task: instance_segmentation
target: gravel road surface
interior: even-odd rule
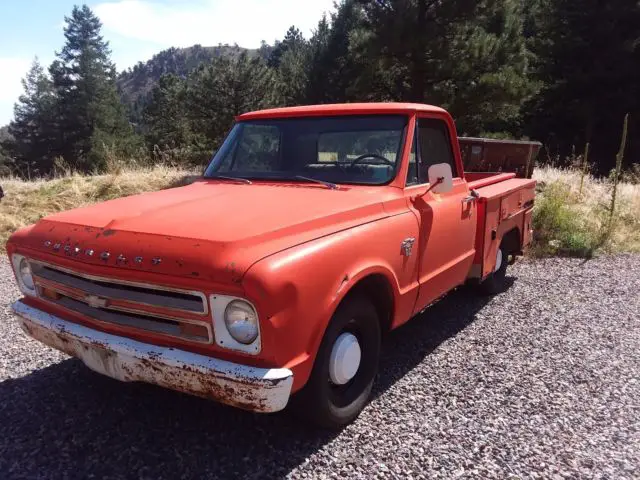
[[[80,363],[30,340],[17,327],[8,312],[8,304],[18,297],[7,262],[0,259],[0,478],[283,478],[579,478],[638,479],[640,468],[640,256],[624,255],[587,261],[560,259],[517,263],[509,273],[514,282],[509,291],[492,298],[480,298],[463,289],[452,294],[418,318],[391,335],[385,346],[374,399],[356,422],[339,433],[313,432],[284,413],[266,416],[242,412],[210,402],[146,385],[120,383],[91,372]]]

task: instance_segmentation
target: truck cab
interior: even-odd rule
[[[94,370],[123,381],[145,381],[254,411],[270,412],[282,409],[288,404],[321,426],[339,427],[353,420],[366,404],[376,375],[381,341],[389,331],[400,326],[449,291],[470,281],[489,293],[502,290],[507,266],[530,242],[535,182],[512,173],[464,172],[454,121],[444,109],[422,104],[376,103],[293,107],[241,114],[200,179],[188,186],[109,201],[47,217],[13,235],[6,246],[23,298],[13,305],[14,313],[27,335],[78,358]]]

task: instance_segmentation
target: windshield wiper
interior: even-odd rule
[[[321,184],[326,186],[331,189],[336,189],[338,188],[337,184],[313,178],[297,175],[294,178],[298,180]]]
[[[226,180],[235,181],[247,184],[252,184],[252,182],[248,179],[239,177],[235,177],[220,175],[210,175],[212,176],[208,176],[205,178],[212,179],[222,179]]]

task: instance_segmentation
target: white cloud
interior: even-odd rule
[[[103,2],[92,7],[103,23],[106,39],[115,34],[131,39],[155,44],[164,48],[171,46],[184,47],[199,43],[206,46],[228,43],[250,48],[257,48],[262,39],[270,43],[282,37],[289,26],[295,25],[308,37],[325,11],[333,10],[333,0],[187,0],[164,3],[148,0],[122,0],[114,2]]]
[[[120,71],[132,66],[139,61],[146,61],[161,50],[172,46],[183,47],[199,44],[206,46],[236,43],[245,48],[257,48],[263,39],[269,43],[283,37],[289,26],[296,25],[306,37],[310,36],[324,12],[333,11],[333,0],[115,0],[96,4],[91,7],[103,23],[103,37],[110,42],[113,60]],[[13,116],[13,106],[22,92],[21,80],[26,74],[33,59],[0,57],[0,126],[9,122]],[[50,56],[51,45],[47,45],[39,54],[47,53],[45,57]],[[42,64],[47,66],[52,58],[42,58]]]
[[[22,92],[21,80],[26,74],[30,66],[32,60],[23,58],[0,57],[0,126],[7,124],[13,118],[13,106]]]

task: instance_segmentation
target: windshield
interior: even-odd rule
[[[335,183],[374,184],[385,184],[393,179],[399,162],[407,117],[399,115],[370,115],[333,117],[270,119],[239,122],[233,128],[205,171],[205,177],[225,176],[250,179],[297,180],[312,179]]]

